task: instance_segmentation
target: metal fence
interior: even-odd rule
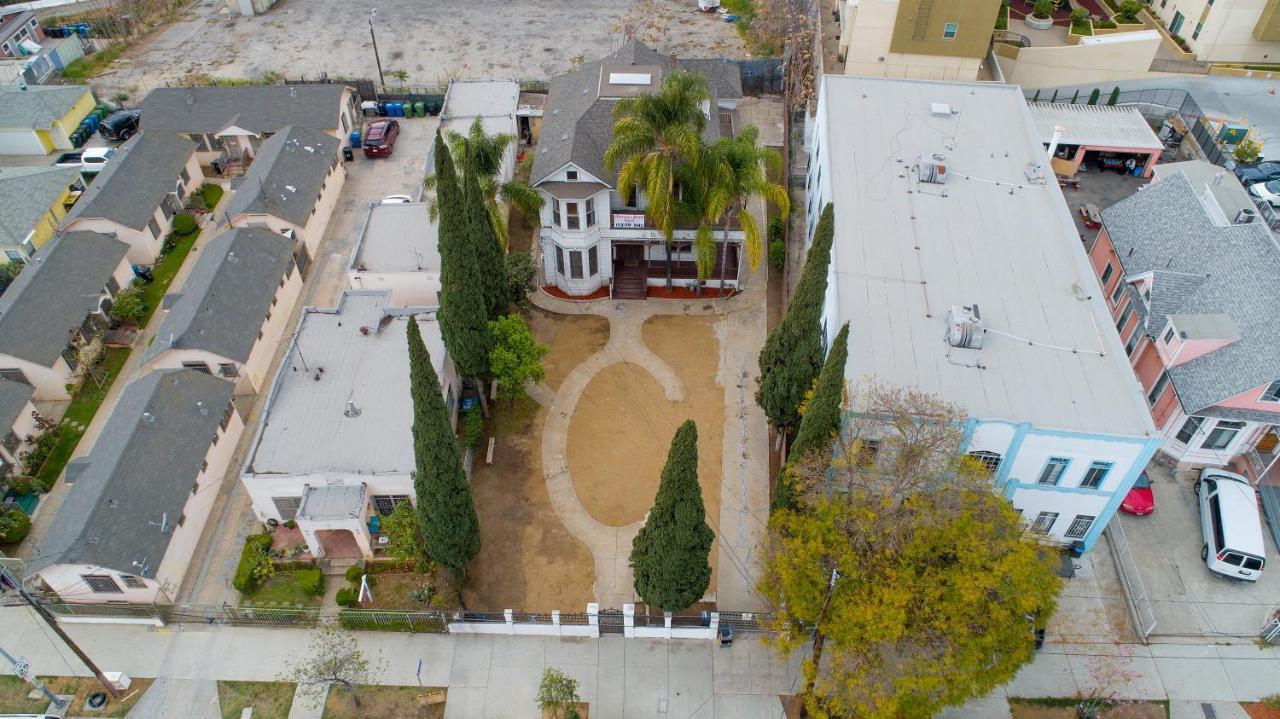
[[[1145,642],[1155,629],[1157,621],[1152,603],[1143,583],[1138,566],[1134,558],[1122,525],[1120,518],[1116,517],[1109,522],[1105,531],[1130,612],[1134,627],[1141,640]]]
[[[743,94],[767,94],[783,92],[784,76],[784,70],[782,58],[761,58],[737,61],[742,87]]]

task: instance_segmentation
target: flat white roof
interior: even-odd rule
[[[438,275],[441,265],[438,247],[438,223],[431,218],[427,203],[385,204],[373,203],[370,208],[361,230],[349,269],[370,272],[424,272]]]
[[[470,125],[470,119],[477,117],[514,116],[520,95],[519,83],[512,81],[452,81],[449,86],[441,113],[442,119],[467,118]]]
[[[251,474],[311,475],[327,473],[350,474],[403,474],[415,469],[410,429],[413,409],[409,388],[409,366],[406,333],[408,315],[418,313],[420,330],[438,376],[444,367],[445,349],[434,314],[423,308],[389,308],[390,292],[348,290],[341,296],[338,308],[305,308],[296,337],[282,365],[263,413],[262,429],[247,467]]]
[[[837,217],[833,261],[836,320],[852,324],[846,376],[853,382],[872,377],[897,386],[914,386],[960,405],[971,417],[1026,422],[1045,428],[1122,435],[1152,435],[1155,431],[1059,187],[1053,177],[1019,87],[982,83],[951,83],[826,76],[822,80],[826,159]],[[952,349],[944,339],[947,306],[978,304],[988,331],[982,350]],[[939,154],[949,179],[945,185],[920,183],[913,168],[922,155],[930,159]],[[948,103],[956,114],[933,116],[929,103]]]
[[[1056,127],[1061,126],[1065,131],[1060,143],[1066,144],[1156,151],[1163,150],[1163,144],[1137,109],[1132,107],[1078,104],[1034,102],[1028,104],[1041,143],[1050,143]],[[1105,102],[1105,95],[1099,101]]]

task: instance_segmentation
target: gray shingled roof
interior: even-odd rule
[[[34,228],[40,219],[71,185],[75,182],[79,175],[78,168],[43,167],[10,167],[0,168],[0,245],[18,246]]]
[[[33,387],[24,383],[0,378],[0,436],[6,435],[23,413],[34,392]]]
[[[296,127],[285,127],[262,143],[254,160],[227,206],[227,215],[233,218],[241,213],[270,214],[299,226],[305,225],[318,199],[331,167],[336,164],[339,140],[323,133]]]
[[[540,137],[531,176],[536,184],[570,161],[611,186],[614,178],[604,168],[604,152],[612,140],[613,108],[617,99],[599,98],[600,74],[604,66],[657,66],[664,70],[670,67],[670,58],[637,41],[631,41],[610,56],[584,64],[580,69],[550,80]],[[679,69],[706,75],[714,113],[718,100],[742,98],[741,79],[737,65],[728,60],[710,59],[676,59]],[[711,141],[719,136],[719,119],[714,116],[707,122],[704,134]]]
[[[195,151],[194,143],[177,135],[163,132],[141,132],[119,147],[68,215],[66,222],[79,218],[103,218],[132,229],[142,230],[152,218],[166,195],[174,190],[181,171]]]
[[[149,362],[172,348],[205,350],[236,361],[246,362],[257,339],[259,329],[271,305],[283,274],[291,262],[294,241],[270,231],[256,228],[237,228],[219,235],[204,246],[182,287],[182,293],[172,304],[144,357],[144,362]]]
[[[68,344],[69,332],[78,328],[89,312],[96,310],[99,298],[129,246],[109,235],[90,232],[71,232],[58,235],[38,251],[30,264],[23,269],[0,298],[0,352],[51,367]]]
[[[31,572],[56,564],[92,564],[154,579],[211,443],[233,394],[232,383],[195,370],[155,370],[125,388],[40,546],[40,552],[28,562]],[[160,523],[167,522],[169,532],[163,532]],[[145,562],[146,570],[133,564]]]
[[[256,133],[273,132],[289,125],[317,130],[336,130],[341,96],[347,86],[339,84],[307,84],[292,86],[228,86],[177,88],[158,88],[150,92],[142,103],[141,127],[145,129],[162,129],[174,132],[193,133],[214,133],[233,125]]]
[[[48,129],[54,121],[67,114],[90,88],[83,85],[28,85],[25,90],[13,85],[2,85],[0,89],[0,128],[7,129],[27,128],[34,129]]]
[[[1262,223],[1220,226],[1212,224],[1189,180],[1180,173],[1150,185],[1146,189],[1102,211],[1102,219],[1127,278],[1151,272],[1154,278],[1151,300],[1152,309],[1143,331],[1152,336],[1162,331],[1169,314],[1225,314],[1232,318],[1239,330],[1240,340],[1171,369],[1169,375],[1186,412],[1196,414],[1220,401],[1280,379],[1280,253],[1280,249]]]

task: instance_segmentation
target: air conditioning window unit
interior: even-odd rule
[[[985,331],[982,321],[978,304],[964,306],[950,306],[946,312],[947,341],[950,346],[959,348],[982,349]]]

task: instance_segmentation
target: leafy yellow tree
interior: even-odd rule
[[[1059,585],[1051,553],[1025,534],[1016,511],[992,490],[983,472],[960,454],[962,413],[939,399],[917,391],[875,387],[857,395],[851,405],[858,408],[832,446],[816,447],[791,465],[799,506],[773,513],[760,589],[775,607],[776,649],[785,656],[813,639],[813,655],[804,665],[803,701],[813,716],[879,718],[931,716],[941,709],[987,693],[1008,680],[1034,655],[1033,625],[1052,614]]]

